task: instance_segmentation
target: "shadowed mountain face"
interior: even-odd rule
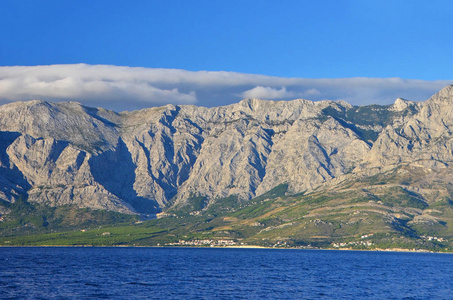
[[[205,199],[202,205],[210,205],[220,199],[233,195],[244,201],[260,195],[281,184],[288,185],[287,193],[292,194],[333,186],[342,180],[364,175],[372,176],[404,164],[435,170],[447,168],[453,159],[453,86],[448,86],[425,102],[417,103],[400,99],[390,106],[352,106],[344,102],[296,100],[290,101],[269,101],[250,99],[228,106],[212,108],[170,105],[130,112],[116,113],[108,110],[84,107],[78,103],[49,103],[42,101],[18,102],[0,106],[0,198],[10,202],[22,195],[29,200],[53,206],[69,204],[97,209],[104,209],[128,213],[155,213],[167,207],[178,205],[190,205],[194,199]]]

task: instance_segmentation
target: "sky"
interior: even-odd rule
[[[282,100],[301,98],[312,100],[344,100],[356,105],[375,104],[389,104],[399,97],[417,101],[425,100],[444,86],[453,83],[451,72],[453,65],[453,1],[370,1],[358,0],[354,1],[326,0],[313,1],[219,0],[214,1],[182,0],[127,0],[77,0],[1,0],[0,5],[0,104],[15,101],[38,99],[53,101],[78,101],[91,106],[100,106],[120,111],[167,104],[192,104],[210,107],[234,103],[244,98],[256,98]]]

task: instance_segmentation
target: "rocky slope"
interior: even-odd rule
[[[453,158],[452,130],[453,126],[453,86],[448,86],[424,103],[416,103],[398,98],[393,105],[355,107],[344,102],[296,100],[290,101],[269,101],[248,99],[229,106],[210,108],[191,106],[167,106],[130,112],[117,113],[99,108],[90,108],[74,102],[62,103],[50,103],[42,101],[19,102],[0,106],[0,199],[11,202],[20,197],[52,206],[74,204],[78,206],[129,213],[154,213],[174,205],[192,205],[195,200],[203,207],[233,194],[243,201],[260,195],[283,183],[287,184],[289,194],[313,190],[321,186],[335,184],[345,178],[377,174],[402,164],[412,164],[422,168],[439,169],[448,167]]]

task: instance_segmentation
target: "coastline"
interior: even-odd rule
[[[329,248],[315,248],[293,247],[270,247],[255,245],[226,246],[211,246],[207,247],[191,246],[152,246],[128,245],[0,245],[0,248],[172,248],[215,249],[266,249],[273,250],[271,249],[280,250],[304,250],[337,251],[348,251],[371,252],[385,252],[416,253],[453,254],[453,252],[439,251],[433,251],[422,249],[387,248],[365,249],[361,249],[343,248],[339,249]]]

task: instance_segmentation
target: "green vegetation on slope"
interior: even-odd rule
[[[451,251],[453,238],[453,208],[448,185],[438,181],[428,182],[415,167],[403,166],[382,174],[346,181],[336,187],[298,195],[286,195],[288,186],[280,185],[265,194],[244,203],[233,196],[200,206],[196,212],[183,208],[168,210],[168,217],[140,222],[137,217],[70,207],[48,208],[19,200],[15,203],[6,205],[11,211],[0,225],[1,232],[0,245],[199,245],[220,245],[227,243],[234,245],[256,245],[278,247],[318,247],[338,249],[381,249],[388,248],[421,249],[433,251]],[[416,192],[411,187],[423,186],[423,194]]]
[[[395,111],[390,109],[391,105],[369,105],[365,106],[354,106],[349,109],[344,109],[340,111],[330,106],[323,109],[323,114],[334,118],[343,126],[352,130],[365,141],[376,141],[376,140],[380,132],[367,128],[367,126],[379,126],[384,127],[392,123],[395,118],[403,116],[414,115],[417,111],[414,105],[409,105],[404,111]]]
[[[116,224],[129,223],[137,221],[139,217],[109,211],[95,210],[66,205],[65,206],[51,207],[35,203],[31,203],[20,197],[13,203],[0,200],[0,205],[9,210],[10,212],[2,217],[2,222],[0,222],[0,235],[4,236],[32,234],[54,232],[52,231],[73,230],[80,229],[107,224]]]

